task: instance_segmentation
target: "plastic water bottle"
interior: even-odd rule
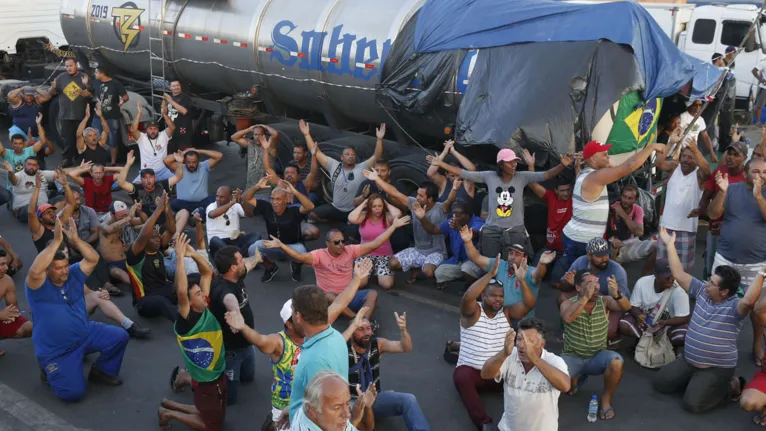
[[[589,404],[587,420],[588,420],[588,422],[592,423],[596,422],[597,418],[598,404],[597,396],[593,395]]]

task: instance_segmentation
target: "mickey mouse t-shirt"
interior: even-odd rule
[[[487,171],[475,172],[463,170],[461,177],[466,180],[487,184],[488,191],[488,204],[489,215],[484,225],[506,229],[524,225],[524,211],[523,192],[528,183],[544,182],[544,172],[516,172],[509,183],[504,183],[495,171]]]

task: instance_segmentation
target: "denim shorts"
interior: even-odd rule
[[[368,295],[370,291],[368,290],[362,290],[357,292],[351,302],[349,303],[348,308],[355,313],[359,311],[364,305]]]
[[[623,361],[622,355],[610,350],[604,350],[589,358],[583,358],[572,356],[562,355],[562,358],[565,362],[568,368],[568,372],[571,378],[577,377],[583,375],[587,376],[592,375],[600,375],[604,373],[614,358]]]

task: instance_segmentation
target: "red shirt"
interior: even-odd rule
[[[115,178],[111,175],[104,176],[102,185],[95,185],[92,178],[83,178],[84,182],[82,187],[86,205],[94,209],[98,213],[109,212],[112,201],[112,192],[111,188]]]
[[[721,174],[728,174],[728,181],[730,185],[735,183],[744,182],[745,180],[745,172],[743,168],[737,175],[730,175],[727,165],[720,165],[714,170],[709,178],[704,182],[704,190],[713,191],[711,198],[711,202],[719,190],[719,188],[715,181],[716,173],[721,171]],[[708,228],[711,233],[715,235],[719,235],[723,217],[720,218],[712,220],[710,219]]]
[[[546,247],[552,250],[564,252],[564,247],[562,241],[562,233],[563,229],[572,217],[572,198],[565,201],[560,201],[552,190],[547,190],[542,199],[547,203],[548,207],[546,238]]]

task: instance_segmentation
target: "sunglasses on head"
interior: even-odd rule
[[[332,241],[333,244],[337,246],[338,245],[345,242],[345,240],[343,239],[340,239]]]

